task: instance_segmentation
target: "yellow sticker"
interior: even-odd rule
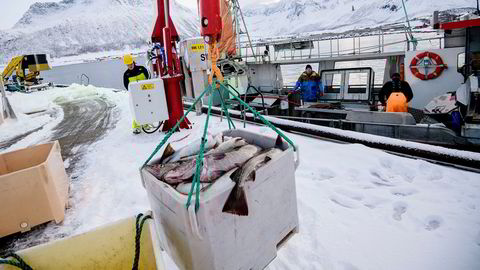
[[[204,52],[205,50],[205,45],[203,44],[192,44],[191,46],[191,50],[194,52]]]
[[[142,84],[141,87],[142,90],[151,90],[155,89],[155,84]]]

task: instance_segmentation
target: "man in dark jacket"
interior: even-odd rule
[[[148,71],[145,67],[141,66],[137,66],[134,60],[132,55],[128,54],[124,56],[124,64],[126,64],[128,68],[125,72],[123,78],[124,85],[127,90],[128,90],[128,86],[130,82],[135,82],[148,79],[149,77]],[[134,119],[132,125],[134,135],[135,134],[139,134],[141,131],[141,127]]]
[[[302,99],[307,102],[317,102],[317,96],[323,94],[321,84],[320,77],[317,72],[313,71],[311,66],[307,65],[305,71],[301,75],[296,83],[295,90],[300,89],[302,95]]]
[[[391,77],[392,80],[384,84],[382,88],[379,93],[379,100],[382,104],[382,105],[387,107],[386,110],[388,112],[407,112],[408,104],[413,98],[413,94],[412,90],[410,86],[406,81],[401,81],[399,73],[394,73]]]

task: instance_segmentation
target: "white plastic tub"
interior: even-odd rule
[[[194,199],[191,207],[187,210],[185,206],[188,197],[178,192],[171,186],[158,180],[145,169],[141,171],[142,180],[147,191],[155,220],[157,230],[163,247],[173,259],[180,269],[198,270],[237,269],[263,269],[275,258],[278,246],[296,232],[298,232],[298,219],[295,180],[295,170],[299,163],[297,146],[297,160],[292,147],[285,141],[282,146],[284,151],[275,158],[256,171],[256,177],[254,182],[247,182],[245,189],[248,202],[249,216],[240,216],[222,212],[225,202],[235,184],[230,178],[232,171],[221,177],[208,189],[200,194],[200,208],[196,214],[194,208]],[[225,136],[242,137],[247,141],[265,148],[272,148],[275,144],[276,138],[252,133],[245,130],[229,130],[224,132]]]

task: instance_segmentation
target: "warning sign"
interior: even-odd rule
[[[155,84],[142,84],[141,87],[142,90],[151,90],[155,89]]]
[[[191,50],[194,52],[204,52],[205,50],[205,45],[203,44],[192,44],[191,46]]]

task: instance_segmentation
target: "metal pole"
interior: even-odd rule
[[[337,54],[339,57],[340,53],[339,40],[338,36],[337,35],[336,39],[337,37]]]
[[[353,37],[353,54],[355,55],[356,54],[355,47],[355,37]]]
[[[239,21],[239,17],[238,19],[239,14],[238,9],[235,4],[235,0],[233,0],[233,8],[235,16],[235,20],[237,35],[237,42],[239,50],[239,54],[240,58],[242,56],[241,47],[241,31]]]
[[[359,44],[358,43],[359,54],[361,54],[361,35],[358,40],[358,42]]]
[[[330,57],[333,57],[333,47],[331,46],[333,46],[332,42],[332,38],[330,37],[329,36],[330,46]]]
[[[385,42],[384,37],[384,33],[382,30],[382,53],[383,53],[385,48],[384,47]]]
[[[245,31],[247,35],[250,47],[252,51],[252,53],[255,58],[256,61],[255,51],[254,53],[253,48],[251,41],[249,33],[247,28],[246,25],[244,18],[243,13],[237,0],[236,2],[237,6],[239,11],[240,11],[240,13],[245,30]]]
[[[292,61],[293,59],[293,44],[294,43],[290,42],[291,57]]]
[[[165,24],[168,29],[169,25],[169,0],[164,0],[164,4],[165,18]]]
[[[320,58],[320,42],[319,44],[320,40],[317,40],[317,44],[318,58]]]

